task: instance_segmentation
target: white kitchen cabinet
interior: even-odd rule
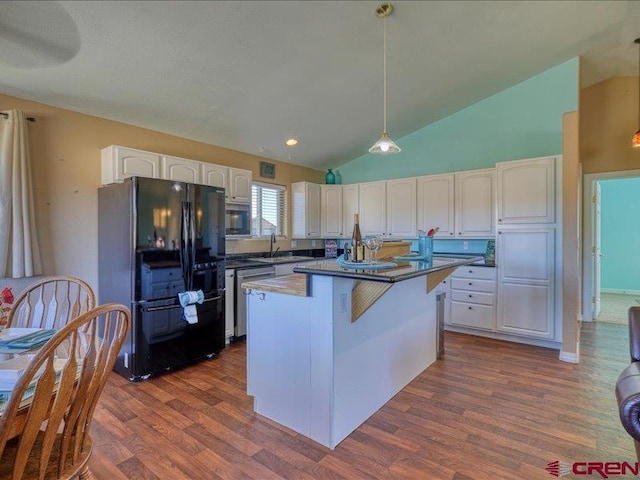
[[[354,225],[354,214],[359,213],[359,184],[343,185],[342,188],[342,217],[343,221],[342,234],[343,232],[342,238],[350,238],[352,234]]]
[[[228,183],[229,195],[227,202],[232,203],[251,203],[252,171],[229,167]]]
[[[461,172],[455,174],[455,213],[456,237],[469,238],[486,238],[495,236],[495,168]]]
[[[375,182],[359,183],[359,224],[362,235],[373,234],[386,236],[386,181]]]
[[[234,306],[235,288],[235,270],[231,269],[226,269],[225,272],[225,337],[227,340],[234,335],[235,310]]]
[[[160,163],[161,156],[157,154],[120,146],[112,145],[101,150],[101,180],[103,185],[122,182],[126,177],[137,176],[151,178],[161,178]]]
[[[321,223],[320,228],[322,238],[328,238],[335,239],[342,238],[344,232],[343,228],[342,189],[342,185],[320,185],[321,199]]]
[[[516,224],[549,223],[555,223],[555,169],[556,157],[545,157],[541,158],[496,163],[497,180],[498,212],[497,210],[498,225]]]
[[[205,185],[225,188],[225,197],[226,203],[240,203],[244,204],[251,203],[251,195],[252,171],[211,164],[201,162],[201,183]]]
[[[554,307],[555,271],[555,228],[502,228],[498,231],[496,250],[496,262],[498,270],[498,305],[497,330],[501,332],[545,339],[553,339],[555,335]]]
[[[167,156],[163,156],[161,159],[161,178],[169,180],[197,184],[201,184],[201,173],[200,162],[195,161],[182,158]]]
[[[454,216],[454,174],[443,174],[417,177],[417,229],[427,232],[432,228],[439,227],[439,229],[435,236],[441,238],[449,238],[453,237],[455,233]]]
[[[229,167],[228,167],[201,162],[201,180],[204,185],[225,188],[225,198],[228,198],[229,193],[228,190]]]
[[[495,330],[495,311],[496,273],[495,268],[469,265],[457,268],[450,278],[450,324],[458,326],[493,331]]]
[[[416,178],[402,178],[404,179],[391,180],[386,182],[386,226],[385,233],[388,238],[413,238],[417,237],[416,219],[417,215]]]
[[[307,182],[296,182],[291,184],[292,198],[292,238],[297,238],[301,239],[308,238],[320,238],[321,234],[320,228],[321,206],[321,192],[320,185]]]

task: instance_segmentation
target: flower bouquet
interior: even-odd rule
[[[6,287],[0,291],[0,330],[4,328],[6,325],[11,307],[14,301],[14,297],[10,287]]]

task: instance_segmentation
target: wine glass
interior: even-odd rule
[[[373,256],[373,261],[370,257],[369,263],[377,263],[377,252],[380,248],[382,243],[380,238],[376,235],[367,235],[364,239],[364,243],[366,248],[372,252]],[[371,253],[370,256],[371,258]]]

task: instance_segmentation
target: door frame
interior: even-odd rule
[[[583,204],[584,220],[582,240],[583,244],[582,254],[583,276],[582,281],[583,285],[582,306],[582,320],[588,322],[592,321],[593,313],[592,299],[594,287],[594,263],[595,257],[593,256],[594,238],[594,204],[592,200],[595,190],[595,186],[596,182],[603,180],[619,179],[640,177],[640,170],[628,170],[587,174],[583,175]]]

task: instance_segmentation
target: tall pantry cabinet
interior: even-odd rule
[[[561,282],[556,281],[562,267],[556,253],[561,251],[559,244],[561,237],[561,209],[559,205],[560,193],[557,188],[561,157],[544,157],[540,158],[497,163],[497,234],[496,259],[498,278],[498,294],[497,331],[508,334],[560,341],[560,322],[556,322],[556,304],[561,293]]]

